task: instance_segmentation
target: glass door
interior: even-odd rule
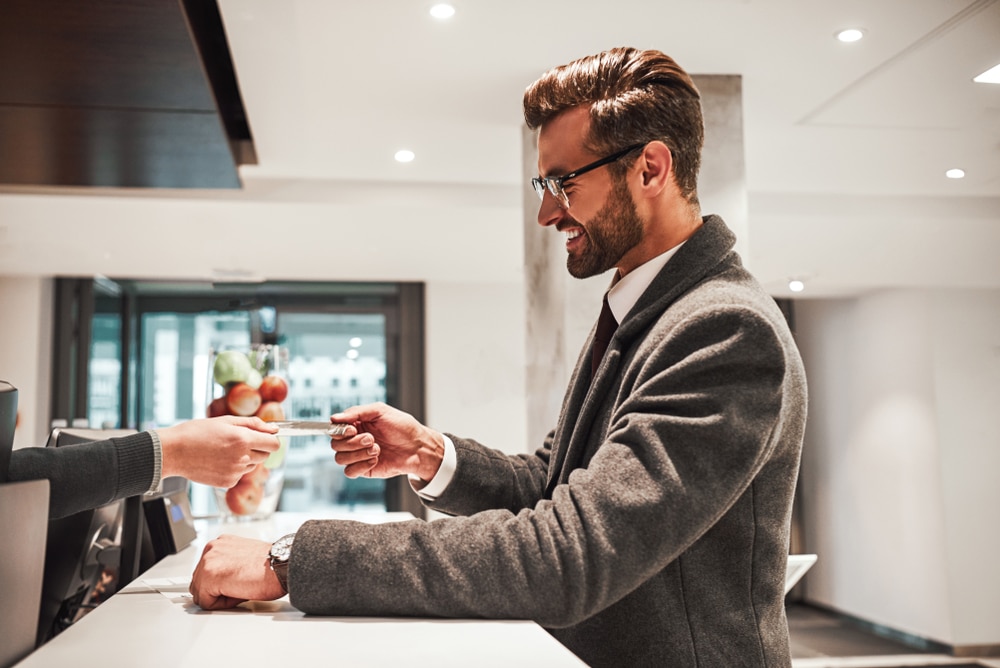
[[[289,419],[326,420],[331,414],[351,405],[384,401],[423,420],[423,288],[422,284],[270,283],[250,285],[165,282],[97,279],[59,279],[55,321],[54,388],[65,388],[53,398],[52,417],[87,418],[92,427],[150,429],[206,416],[211,351],[229,347],[245,348],[258,343],[279,344],[288,351],[289,395],[285,407]],[[326,508],[404,510],[423,517],[423,508],[403,477],[390,480],[346,479],[329,446],[328,438],[296,438],[290,441],[284,489],[278,510],[297,511]],[[212,489],[192,484],[192,508],[197,516],[217,513]]]
[[[289,382],[288,412],[291,419],[327,420],[331,414],[353,405],[387,401],[386,388],[386,315],[382,313],[309,313],[281,309],[277,315],[277,339],[289,352],[288,378]],[[385,481],[377,479],[347,479],[340,466],[335,463],[328,438],[317,436],[291,438],[286,467],[285,484],[279,510],[304,511],[321,507],[373,507],[385,509]]]

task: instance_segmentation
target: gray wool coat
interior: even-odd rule
[[[733,248],[735,237],[719,217],[707,216],[698,231],[672,257],[618,328],[595,378],[590,381],[588,340],[571,380],[556,427],[534,454],[511,456],[456,435],[457,467],[453,481],[432,506],[456,518],[375,525],[336,521],[309,521],[297,533],[289,574],[291,603],[314,614],[518,618],[535,620],[591,666],[789,666],[791,662],[783,596],[791,510],[805,423],[806,387],[802,363],[785,320],[774,301],[744,269]]]

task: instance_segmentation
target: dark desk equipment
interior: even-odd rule
[[[3,600],[0,610],[0,668],[11,666],[32,651],[36,647],[37,617],[40,606],[43,577],[43,568],[48,520],[49,480],[35,480],[15,483],[0,483],[0,546],[0,590]]]
[[[141,500],[137,498],[116,501],[94,509],[84,510],[62,518],[50,520],[48,525],[44,580],[38,626],[38,646],[46,642],[134,579],[139,572],[143,526]],[[122,430],[109,431],[55,428],[50,434],[46,447],[63,447],[133,433]]]
[[[17,411],[17,389],[4,381],[0,381],[0,538],[0,591],[3,603],[0,607],[0,668],[11,666],[33,650],[36,642],[36,618],[40,605],[49,503],[49,484],[47,480],[7,483]]]
[[[10,459],[13,446],[14,432],[16,426],[18,399],[18,390],[7,382],[0,380],[0,483],[7,482],[8,476]]]
[[[147,528],[145,535],[155,563],[169,554],[174,554],[188,545],[197,536],[188,496],[188,482],[182,478],[168,478],[163,481],[163,492],[143,501],[144,513]]]
[[[49,521],[44,583],[39,617],[37,644],[42,645],[128,584],[167,555],[175,553],[193,540],[195,533],[187,496],[189,483],[185,478],[171,477],[162,480],[160,493],[123,499],[100,507]],[[103,430],[56,428],[50,434],[46,447],[61,447],[136,433],[131,430]]]

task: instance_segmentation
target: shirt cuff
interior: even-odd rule
[[[154,429],[149,431],[153,445],[154,464],[152,481],[150,487],[146,493],[158,492],[162,477],[162,446],[157,433]]]
[[[434,501],[444,492],[454,476],[457,465],[457,454],[454,444],[447,435],[442,434],[445,446],[444,456],[438,471],[432,479],[425,484],[422,479],[412,474],[408,476],[411,486],[420,498],[429,501]]]

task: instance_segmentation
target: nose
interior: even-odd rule
[[[538,212],[537,219],[538,224],[544,227],[555,225],[560,221],[566,212],[556,197],[546,190],[541,201]]]

